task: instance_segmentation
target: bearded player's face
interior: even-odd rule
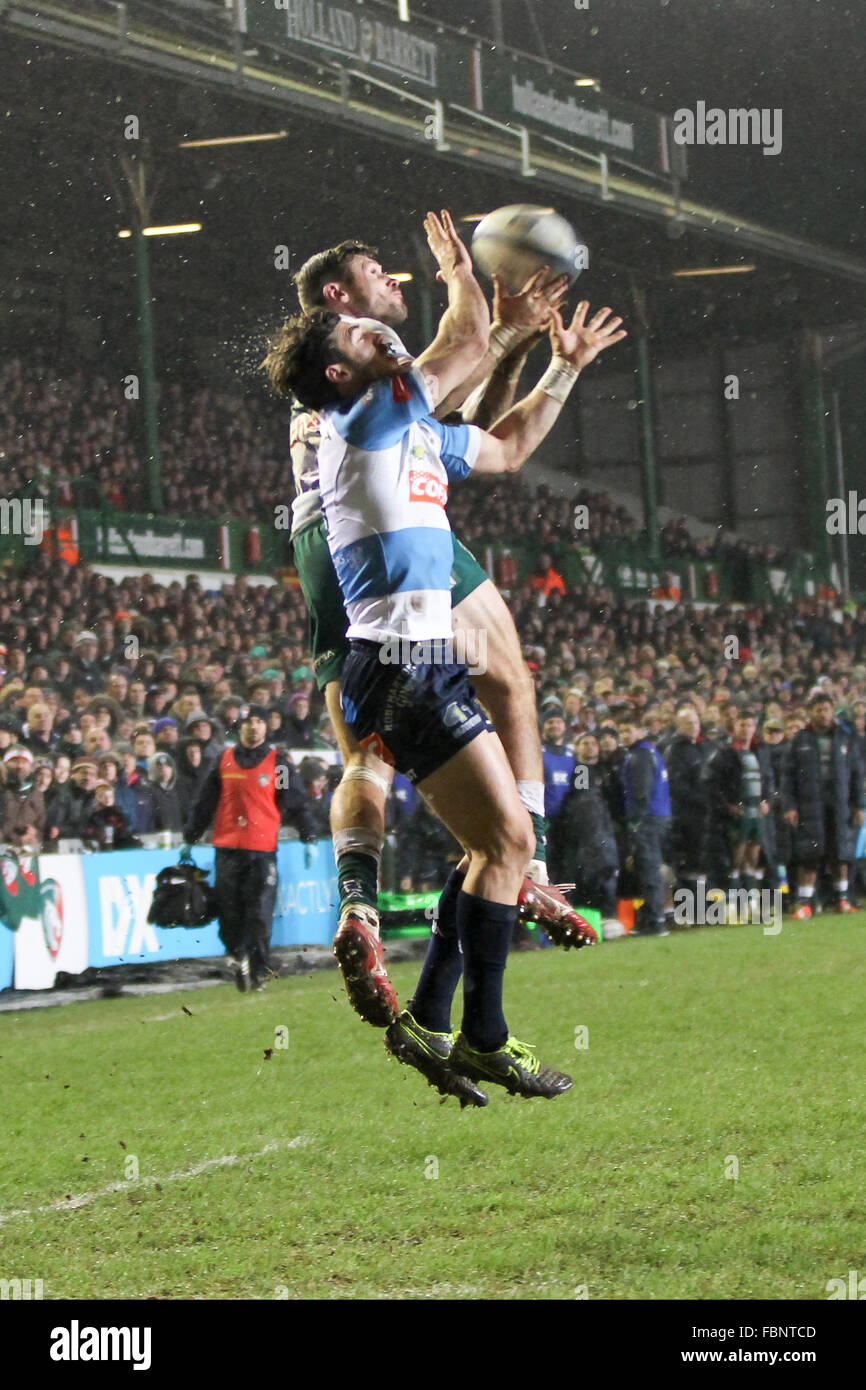
[[[350,279],[343,285],[349,296],[348,308],[355,316],[374,318],[392,328],[406,321],[408,310],[398,282],[384,272],[380,264],[369,257],[357,256],[350,263]]]

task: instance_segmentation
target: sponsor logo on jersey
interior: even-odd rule
[[[434,503],[444,508],[448,499],[448,486],[433,474],[419,469],[410,469],[409,481],[410,485],[410,501],[422,501]]]

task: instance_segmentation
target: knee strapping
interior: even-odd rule
[[[344,770],[340,785],[351,782],[368,782],[374,784],[386,797],[390,790],[390,779],[377,772],[373,769],[363,764],[352,764]]]

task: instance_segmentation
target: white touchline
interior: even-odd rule
[[[164,1176],[148,1176],[113,1183],[94,1191],[61,1199],[43,1206],[0,1213],[0,1226],[13,1219],[64,1210],[76,1210],[100,1198],[120,1192],[194,1178],[209,1170],[247,1162],[277,1151],[299,1147],[308,1142],[306,1136],[300,1135],[289,1141],[268,1144],[261,1151],[240,1155],[229,1154],[205,1160],[190,1168],[176,1171]]]

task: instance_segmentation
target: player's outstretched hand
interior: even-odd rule
[[[440,268],[436,278],[447,282],[456,269],[462,269],[473,273],[471,258],[468,249],[458,235],[451,216],[444,208],[441,213],[441,218],[431,211],[427,213],[423,223],[429,247]]]
[[[600,353],[626,336],[626,330],[618,328],[622,321],[621,317],[610,318],[612,311],[609,307],[601,308],[587,324],[586,317],[589,310],[589,301],[581,301],[578,305],[570,324],[566,329],[560,313],[555,307],[551,308],[550,340],[554,353],[564,358],[580,369],[590,364]]]
[[[509,294],[500,277],[494,275],[493,322],[515,330],[519,335],[519,341],[524,342],[548,328],[551,308],[556,307],[560,304],[569,287],[568,275],[562,275],[545,283],[550,273],[550,266],[543,266],[530,278],[519,292],[513,295]]]

